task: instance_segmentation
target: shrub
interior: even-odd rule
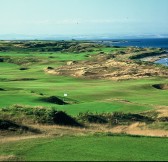
[[[0,91],[5,91],[5,89],[1,88],[0,87]]]
[[[22,131],[27,132],[40,133],[40,131],[36,129],[29,127],[23,125],[17,124],[15,122],[7,120],[1,120],[0,118],[0,130],[3,131],[9,130],[10,131],[20,131],[24,132]]]
[[[157,121],[162,122],[168,122],[168,117],[161,117],[157,119],[159,120]]]
[[[138,114],[130,114],[132,113],[125,114],[120,112],[117,112],[113,113],[113,114],[109,116],[109,122],[112,124],[116,124],[124,122],[154,122],[154,120],[152,118]]]
[[[69,116],[64,112],[60,111],[56,111],[58,112],[53,112],[53,120],[55,124],[63,125],[70,126],[76,126],[81,127],[83,126],[79,123],[73,118]]]
[[[132,114],[130,113],[126,114],[119,112],[110,113],[104,114],[95,114],[87,112],[88,113],[80,113],[77,118],[82,121],[84,122],[95,123],[103,124],[108,123],[112,125],[128,123],[133,122],[154,122],[155,120],[150,117],[145,116],[140,114]]]
[[[47,70],[53,70],[55,68],[51,67],[47,67]]]
[[[73,118],[68,115],[64,112],[55,110],[56,109],[49,109],[41,107],[34,107],[34,108],[26,106],[18,105],[14,105],[14,106],[7,108],[2,108],[0,111],[0,118],[2,118],[6,120],[10,119],[9,118],[15,121],[16,120],[20,120],[20,122],[25,122],[29,123],[29,122],[45,124],[56,124],[70,126],[77,126],[81,127],[83,126],[79,123]]]
[[[4,62],[4,58],[0,58],[0,62]]]
[[[95,114],[87,112],[88,113],[81,113],[78,115],[78,119],[83,121],[84,122],[94,123],[98,123],[103,124],[104,123],[108,123],[107,119],[102,115],[98,114]]]

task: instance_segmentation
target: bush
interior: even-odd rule
[[[4,62],[4,59],[2,58],[0,58],[0,62]]]
[[[5,89],[1,88],[0,87],[0,91],[5,91]]]
[[[140,114],[130,114],[132,113],[125,114],[120,112],[116,112],[109,114],[111,113],[103,114],[95,114],[87,112],[88,113],[83,113],[79,114],[77,118],[82,121],[85,122],[92,123],[96,123],[103,124],[108,123],[113,125],[133,122],[154,122],[155,120],[150,117],[144,116]]]
[[[157,120],[160,122],[168,122],[168,117],[162,117]]]
[[[125,114],[120,112],[117,112],[113,113],[113,114],[109,116],[109,122],[112,124],[116,124],[124,122],[154,122],[154,120],[152,118],[138,114],[130,114],[132,113]]]
[[[53,116],[53,120],[55,124],[63,125],[70,126],[76,126],[81,127],[83,126],[79,123],[73,118],[69,116],[64,112],[60,111],[56,111],[58,112],[54,112]]]
[[[102,124],[107,123],[108,123],[107,119],[102,115],[98,114],[95,114],[87,112],[88,113],[81,113],[78,115],[78,119],[84,121],[82,122],[96,123]]]
[[[25,126],[18,124],[15,123],[15,122],[7,120],[1,120],[0,118],[0,130],[3,131],[9,130],[10,131],[20,131],[24,132],[22,131],[27,132],[40,133],[40,131],[36,129]]]
[[[82,125],[79,123],[73,118],[68,115],[64,112],[55,110],[56,109],[49,109],[41,107],[34,107],[34,108],[26,106],[18,105],[14,105],[14,106],[7,108],[2,108],[0,111],[0,118],[2,118],[6,120],[10,119],[9,118],[15,121],[16,120],[20,120],[20,122],[25,122],[29,123],[29,122],[45,124],[56,124],[70,126],[77,126],[81,127]]]

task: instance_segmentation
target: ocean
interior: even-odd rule
[[[131,46],[135,47],[148,48],[148,47],[151,48],[162,48],[166,50],[168,54],[168,38],[158,38],[152,39],[152,38],[150,39],[121,39],[123,40],[119,39],[113,39],[103,40],[103,44],[106,44],[112,46],[117,46],[126,47]],[[159,60],[154,63],[162,64],[166,66],[168,66],[168,58],[164,58],[164,59]]]
[[[168,50],[168,38],[158,38],[152,39],[153,38],[149,39],[112,39],[104,40],[104,44],[105,43],[111,46],[120,46],[124,47],[123,46],[127,47],[128,46],[141,47],[145,47],[143,48],[147,47],[158,48],[163,48],[167,50]]]

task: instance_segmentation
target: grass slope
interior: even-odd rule
[[[141,112],[153,109],[155,106],[159,105],[168,106],[167,98],[168,94],[168,90],[160,90],[153,87],[152,85],[168,83],[168,79],[166,78],[151,77],[143,79],[119,81],[101,80],[80,79],[64,76],[56,76],[47,74],[44,72],[44,68],[51,67],[58,67],[62,65],[66,65],[67,61],[75,60],[76,61],[90,59],[89,55],[94,55],[100,52],[110,54],[114,52],[116,55],[116,59],[128,59],[130,53],[123,55],[124,48],[115,48],[95,47],[90,53],[90,46],[76,45],[72,48],[66,47],[67,51],[63,52],[61,46],[54,45],[55,49],[52,48],[53,44],[45,41],[45,47],[39,49],[42,44],[37,42],[32,43],[26,45],[21,43],[17,44],[12,42],[4,46],[3,42],[0,42],[1,46],[0,47],[0,56],[1,60],[0,65],[0,108],[7,107],[14,104],[36,106],[43,106],[49,108],[53,107],[57,110],[62,110],[71,115],[75,116],[82,112],[96,112],[100,113],[107,112],[134,112]],[[56,160],[69,161],[91,161],[95,160],[108,161],[114,160],[123,161],[164,161],[168,161],[168,156],[167,152],[168,148],[168,138],[162,138],[137,137],[127,136],[119,136],[91,135],[82,137],[77,136],[67,137],[68,136],[54,138],[54,137],[41,138],[22,140],[17,140],[17,137],[12,137],[6,138],[5,144],[0,141],[0,145],[4,146],[0,148],[0,161],[6,158],[6,160],[45,161],[52,161]],[[63,93],[67,93],[68,97],[63,100],[74,104],[64,105],[62,106],[47,102],[43,102],[42,98],[47,98],[51,96],[55,96],[63,99]],[[81,53],[80,51],[85,48],[87,50]],[[7,62],[3,61],[6,56],[8,60]],[[117,54],[121,49],[121,55],[117,55]],[[28,70],[20,70],[20,68],[25,68]],[[164,125],[158,125],[158,127],[162,127]],[[156,127],[155,125],[151,125],[151,127]],[[58,53],[54,51],[58,49]],[[9,141],[12,138],[13,142]]]
[[[168,139],[162,138],[137,137],[121,136],[95,136],[91,136],[89,137],[63,137],[47,139],[40,139],[28,140],[6,144],[1,148],[0,153],[2,155],[13,155],[17,157],[21,160],[32,161],[164,161],[168,160],[168,156],[167,152],[168,146]]]
[[[25,71],[19,70],[20,66],[15,64],[9,63],[4,62],[0,63],[1,68],[0,75],[0,88],[5,89],[5,91],[0,91],[0,107],[9,106],[15,104],[38,106],[56,107],[56,109],[63,110],[67,112],[72,115],[76,115],[80,112],[84,112],[88,111],[93,112],[112,112],[116,111],[131,112],[139,112],[152,109],[151,103],[153,105],[168,105],[167,99],[168,91],[164,91],[156,89],[151,86],[155,84],[166,83],[168,80],[165,78],[152,78],[136,80],[121,81],[119,82],[104,80],[97,80],[77,79],[69,77],[58,76],[54,76],[44,73],[43,69],[49,66],[60,66],[61,64],[65,64],[71,55],[73,61],[78,58],[76,54],[58,54],[59,57],[63,57],[61,62],[56,58],[53,60],[48,58],[48,56],[35,53],[32,53],[31,56],[42,61],[34,63],[30,62],[29,69]],[[69,105],[63,106],[59,106],[51,103],[47,103],[40,100],[41,97],[56,96],[63,97],[63,93],[68,93],[68,100],[75,100],[78,104]],[[11,53],[6,53],[11,57],[16,59],[24,56],[28,57],[27,54],[22,54],[22,56],[18,56]],[[133,103],[127,103],[116,101],[112,101],[116,99],[127,100]],[[51,55],[56,57],[57,53]],[[64,58],[64,55],[66,55],[67,58]]]

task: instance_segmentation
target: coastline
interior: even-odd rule
[[[146,61],[154,63],[155,62],[165,58],[168,58],[168,52],[165,53],[160,55],[155,56],[145,57],[139,60],[143,61]]]

